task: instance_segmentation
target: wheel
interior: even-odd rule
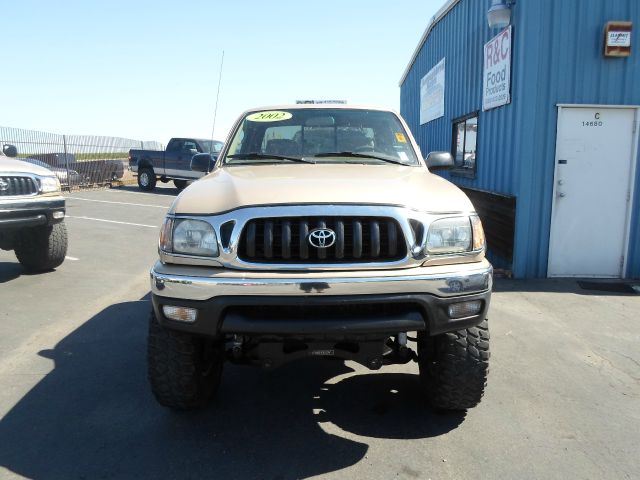
[[[154,396],[160,404],[175,410],[192,410],[206,405],[213,397],[220,383],[224,358],[222,349],[210,339],[164,328],[159,324],[152,310],[149,321],[148,342],[147,355],[148,377]]]
[[[138,184],[140,189],[146,191],[151,191],[155,188],[156,182],[156,176],[151,168],[144,168],[139,171],[138,178]]]
[[[59,223],[52,226],[39,227],[26,229],[19,234],[18,242],[15,247],[15,253],[20,263],[29,271],[37,272],[50,270],[55,268],[62,264],[65,258],[68,244],[67,231],[64,223]]]
[[[489,336],[488,323],[486,319],[478,326],[430,337],[422,331],[419,336],[418,357],[420,379],[426,395],[433,408],[441,410],[464,410],[476,406],[480,401],[483,395],[489,369]]]
[[[178,190],[183,190],[187,185],[187,180],[184,180],[174,179],[173,182],[175,186]]]

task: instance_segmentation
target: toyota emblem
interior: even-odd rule
[[[336,240],[336,236],[334,231],[330,229],[324,228],[316,228],[310,232],[308,237],[309,243],[313,246],[317,248],[329,248],[334,244]]]
[[[0,180],[0,191],[4,191],[8,190],[9,186],[9,183],[1,179]]]

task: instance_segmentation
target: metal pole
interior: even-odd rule
[[[220,89],[222,74],[224,58],[224,49],[222,52],[222,57],[220,70],[219,75],[219,81],[217,91],[215,106],[214,111],[214,115],[212,128],[211,139],[213,142],[214,138],[215,125],[216,121],[218,104]],[[213,152],[208,152],[211,153]]]
[[[70,193],[71,191],[71,180],[68,162],[68,153],[67,148],[66,135],[63,135],[63,145],[65,161],[65,166],[67,174],[67,186]]]

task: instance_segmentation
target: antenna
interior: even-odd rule
[[[217,112],[218,104],[220,89],[222,74],[224,59],[224,49],[222,52],[222,57],[220,70],[219,75],[219,79],[216,98],[214,112],[213,122],[211,136],[211,140],[213,141],[214,139],[214,135],[215,127]]]

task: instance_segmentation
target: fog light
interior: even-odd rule
[[[191,323],[195,322],[197,315],[197,310],[192,308],[176,306],[163,305],[162,309],[165,316],[170,319],[177,321]]]
[[[452,304],[448,306],[448,316],[453,319],[467,317],[477,315],[480,311],[482,307],[482,303],[479,299],[475,301],[471,301],[459,303]]]
[[[61,211],[54,211],[52,215],[54,219],[60,219],[64,218],[65,214],[65,212]]]

